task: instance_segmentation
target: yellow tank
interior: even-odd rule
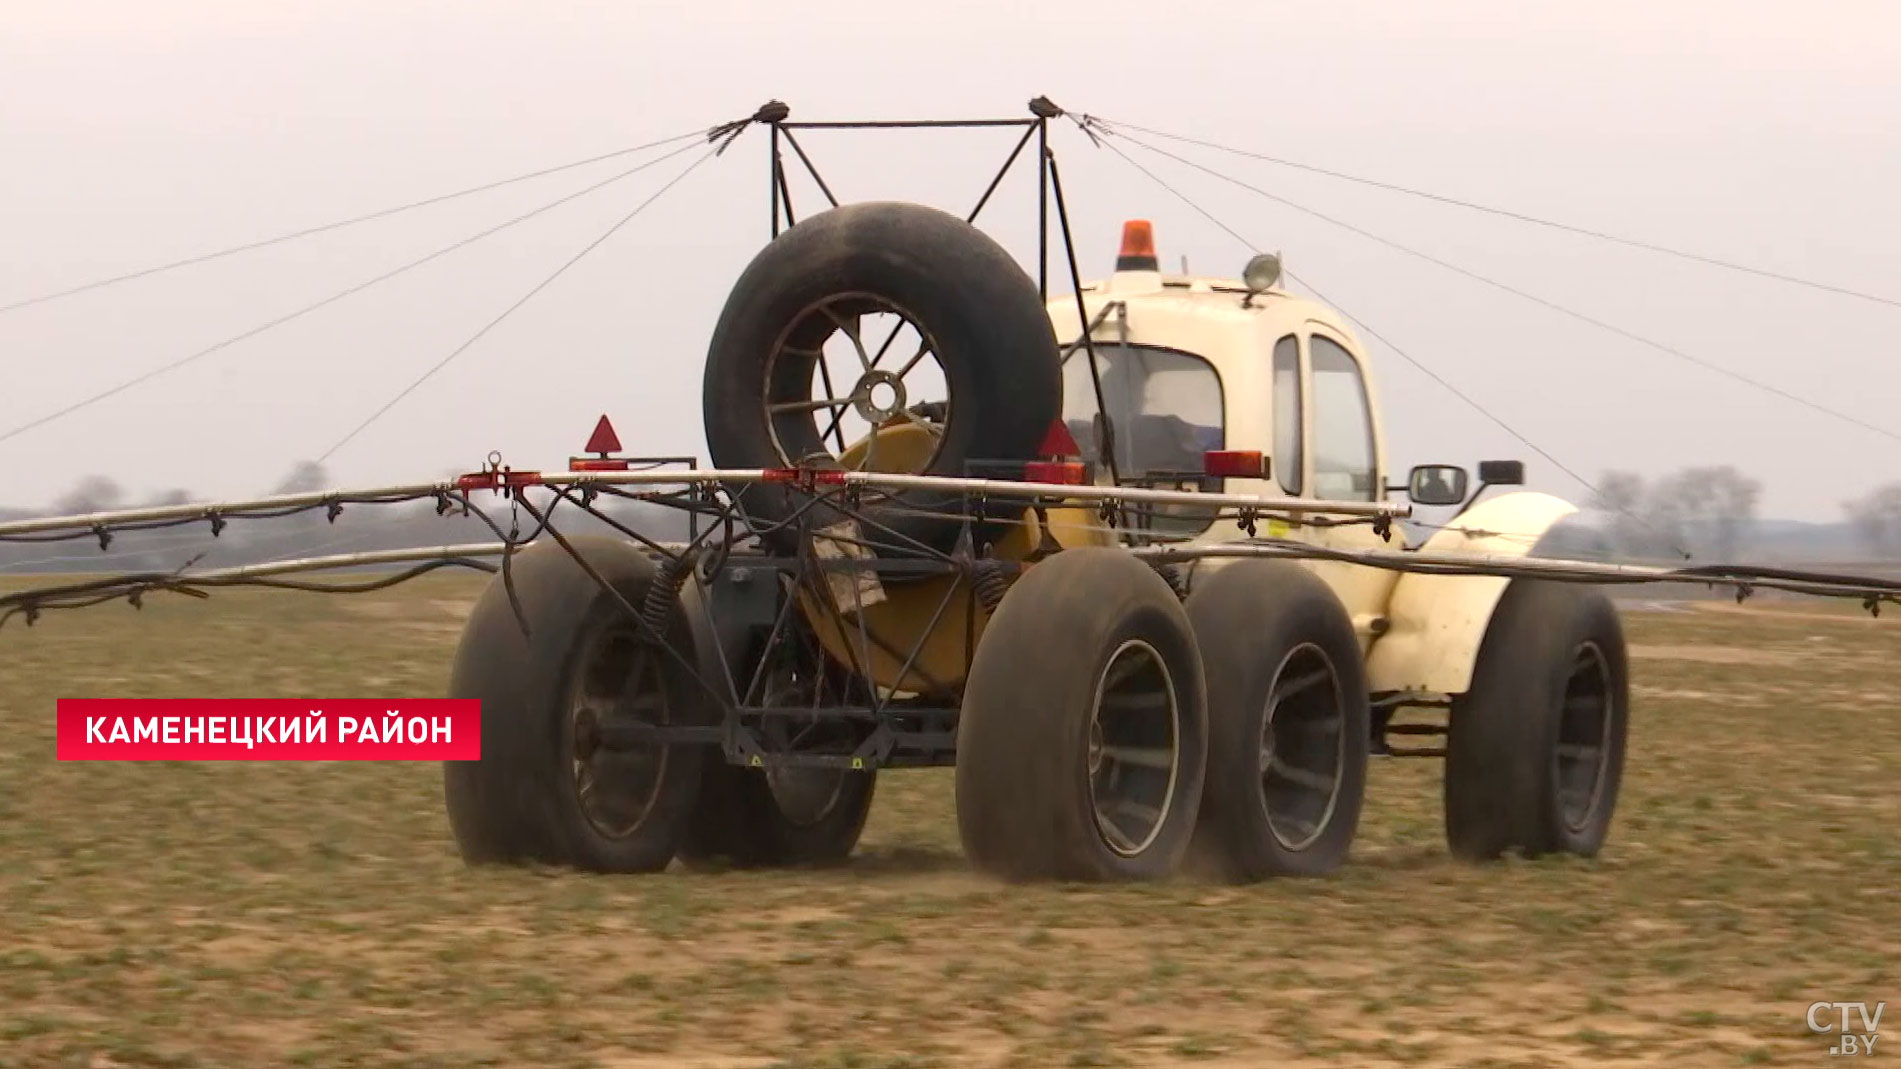
[[[897,584],[877,583],[872,576],[856,581],[850,574],[836,573],[839,578],[826,586],[806,586],[798,592],[801,610],[827,654],[890,693],[946,694],[960,688],[971,655],[989,614],[962,577],[944,576]],[[1027,507],[992,547],[993,557],[1017,562],[1029,558],[1042,542],[1044,529],[1061,548],[1114,545],[1114,536],[1088,505],[1045,508],[1043,521]],[[935,449],[934,433],[924,425],[905,421],[887,424],[850,447],[839,459],[847,469],[913,473],[927,465]],[[907,670],[903,662],[915,647],[919,652]],[[824,552],[826,540],[818,534],[814,547]]]

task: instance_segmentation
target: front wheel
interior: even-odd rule
[[[1625,756],[1629,703],[1628,665],[1624,635],[1613,604],[1601,592],[1523,580],[1512,582],[1493,613],[1468,692],[1454,700],[1450,721],[1444,784],[1446,831],[1451,851],[1466,859],[1485,860],[1515,849],[1529,856],[1555,852],[1594,856],[1605,841],[1618,794]]]

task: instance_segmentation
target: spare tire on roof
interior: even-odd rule
[[[1009,254],[979,229],[943,211],[915,204],[874,201],[835,208],[793,226],[760,251],[737,281],[715,328],[704,373],[704,420],[712,461],[720,468],[822,467],[964,476],[982,462],[1031,460],[1063,407],[1057,343],[1035,284]],[[909,538],[942,551],[954,545],[966,505],[961,495],[922,490],[865,498],[866,540],[901,545]],[[828,510],[799,514],[809,496],[781,485],[748,487],[741,502],[751,521],[781,547],[796,542],[799,527],[824,526],[841,518]],[[866,330],[871,316],[886,320],[886,329]]]

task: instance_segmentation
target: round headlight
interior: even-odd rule
[[[1249,261],[1244,269],[1242,277],[1244,284],[1251,293],[1260,293],[1274,286],[1280,279],[1282,270],[1280,258],[1276,255],[1263,253],[1255,256]]]

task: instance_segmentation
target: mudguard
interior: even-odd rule
[[[1396,583],[1387,608],[1388,629],[1371,644],[1366,663],[1369,688],[1374,693],[1405,691],[1453,695],[1469,690],[1477,656],[1493,611],[1510,581],[1505,577],[1403,574]],[[1534,492],[1512,492],[1476,504],[1430,538],[1420,549],[1437,553],[1525,557],[1555,524],[1578,511],[1577,507],[1555,496]]]

